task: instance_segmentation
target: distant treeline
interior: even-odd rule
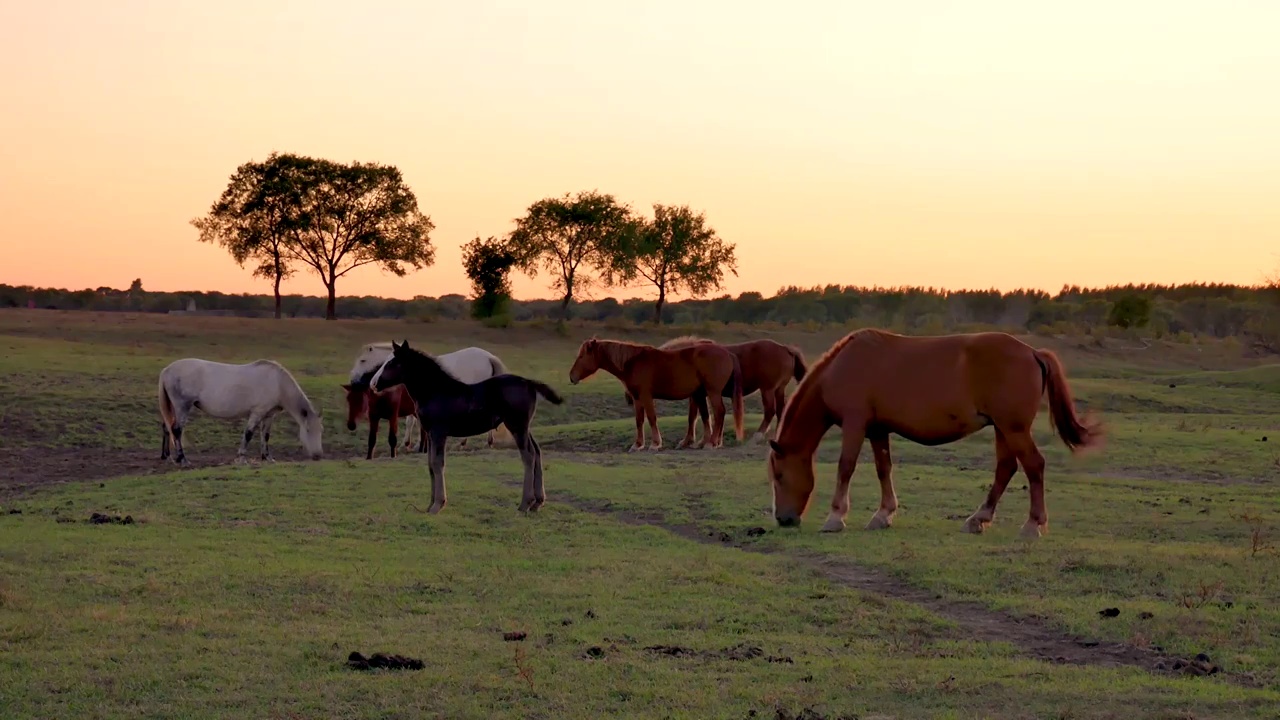
[[[1280,332],[1280,293],[1274,288],[1216,284],[1136,285],[1097,288],[1065,287],[1055,295],[1033,289],[1008,292],[972,290],[947,291],[928,288],[788,287],[767,298],[758,292],[670,303],[663,310],[664,323],[687,325],[718,323],[877,326],[918,333],[932,333],[980,326],[1041,332],[1076,334],[1098,327],[1119,326],[1155,336],[1186,334],[1222,338],[1231,336],[1260,338],[1270,345]],[[81,310],[153,312],[190,311],[247,316],[270,316],[274,305],[273,296],[211,292],[150,292],[137,280],[130,289],[99,288],[74,291],[59,289],[0,285],[0,306]],[[348,296],[342,299],[342,316],[351,318],[469,319],[470,299],[455,293],[435,298],[420,296],[411,300]],[[583,320],[640,324],[653,321],[653,301],[604,299],[576,303],[574,316]],[[513,300],[508,312],[513,321],[558,318],[559,300]],[[325,317],[326,297],[289,295],[283,297],[283,313],[291,317]]]

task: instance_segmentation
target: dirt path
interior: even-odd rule
[[[848,561],[826,557],[812,552],[768,549],[754,545],[754,539],[770,532],[765,528],[754,528],[739,536],[708,526],[705,506],[697,495],[686,497],[687,505],[697,524],[671,524],[655,513],[641,514],[613,507],[610,502],[584,499],[559,489],[554,499],[580,510],[608,517],[628,524],[658,527],[690,540],[768,555],[779,555],[802,562],[815,569],[832,583],[893,600],[911,603],[956,623],[969,637],[985,642],[1004,642],[1012,645],[1025,657],[1050,663],[1110,667],[1129,666],[1155,673],[1179,675],[1214,675],[1234,684],[1255,688],[1266,687],[1251,676],[1217,671],[1210,662],[1181,658],[1148,648],[1069,635],[1036,618],[1018,617],[988,608],[978,603],[947,599],[891,577],[883,572]]]

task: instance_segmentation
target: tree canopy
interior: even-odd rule
[[[419,211],[417,201],[396,167],[374,163],[341,163],[298,155],[273,153],[264,163],[246,163],[233,175],[226,191],[207,216],[192,222],[201,232],[201,240],[221,242],[241,264],[251,258],[261,261],[256,274],[274,275],[277,280],[291,272],[295,262],[314,269],[328,290],[327,319],[336,318],[336,280],[357,268],[374,263],[400,277],[407,273],[406,267],[421,268],[434,263],[434,249],[430,243],[431,219]]]
[[[518,267],[533,278],[541,268],[554,276],[552,289],[561,294],[561,317],[568,317],[571,303],[583,291],[601,279],[608,285],[610,269],[615,266],[613,254],[621,236],[631,230],[634,224],[629,207],[618,203],[612,195],[591,191],[583,191],[574,196],[567,194],[558,198],[546,198],[531,205],[524,216],[516,220],[516,228],[509,237],[510,246],[515,254]],[[601,273],[602,278],[593,278],[584,272],[585,268],[593,268]]]
[[[471,281],[473,292],[472,311],[473,317],[480,319],[502,315],[511,299],[509,272],[517,263],[517,257],[507,242],[493,237],[483,240],[479,236],[462,247],[464,271]]]
[[[612,273],[625,282],[637,280],[655,287],[658,295],[655,305],[655,322],[661,323],[663,308],[668,296],[683,292],[695,297],[700,297],[722,286],[726,269],[737,276],[735,245],[726,242],[707,224],[703,213],[695,213],[687,206],[666,206],[655,203],[653,219],[640,223],[634,232],[620,235],[620,245],[611,253]]]

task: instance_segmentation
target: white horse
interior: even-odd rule
[[[494,376],[508,373],[506,366],[498,357],[481,348],[472,346],[445,354],[433,356],[445,370],[462,382],[473,384]],[[353,366],[350,375],[350,383],[358,385],[369,385],[376,388],[376,380],[382,368],[392,356],[392,342],[366,344]],[[406,422],[406,448],[417,434],[410,424]],[[487,435],[487,445],[493,446],[496,431],[490,430]],[[458,448],[466,447],[468,438],[463,438]],[[498,429],[506,435],[511,435],[501,424]],[[415,416],[412,423],[420,423]]]
[[[159,409],[162,421],[162,443],[161,460],[169,459],[172,440],[174,463],[188,465],[182,443],[182,435],[192,410],[198,408],[210,416],[225,419],[248,418],[235,462],[244,464],[247,447],[255,431],[261,429],[261,458],[270,461],[269,438],[271,421],[278,411],[285,410],[299,426],[299,439],[312,460],[322,457],[322,418],[291,374],[280,364],[270,360],[258,360],[245,364],[230,364],[194,358],[185,358],[173,362],[160,372],[158,385]]]

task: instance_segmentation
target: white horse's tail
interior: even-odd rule
[[[162,422],[162,456],[167,456],[171,449],[175,450],[172,434],[172,428],[175,414],[174,407],[166,387],[164,376],[162,372],[158,382],[158,403],[159,411]]]
[[[493,371],[494,376],[508,373],[508,370],[502,361],[496,355],[490,355],[490,361]]]

